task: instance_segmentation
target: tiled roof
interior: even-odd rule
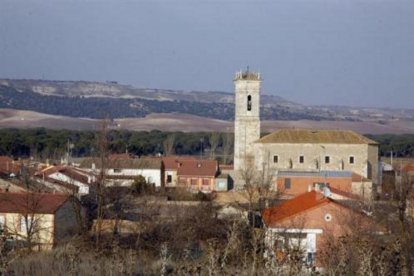
[[[272,226],[277,223],[283,220],[294,216],[316,207],[333,202],[331,199],[325,197],[320,192],[312,191],[307,193],[300,195],[290,200],[288,200],[277,206],[270,208],[265,209],[262,213],[262,217],[264,221],[267,226]]]
[[[54,214],[62,204],[68,200],[69,196],[61,194],[37,193],[12,193],[7,192],[3,193],[0,193],[0,213],[9,213],[32,214]]]
[[[182,160],[179,167],[177,171],[177,175],[180,176],[204,176],[215,177],[216,174],[218,169],[218,165],[217,161],[213,160]]]
[[[49,177],[45,177],[43,181],[49,183],[53,185],[57,185],[62,187],[73,192],[77,193],[79,191],[79,187],[73,184],[68,183],[63,181],[57,180]]]
[[[323,130],[301,129],[282,129],[277,131],[263,137],[256,141],[256,143],[320,143],[349,144],[372,144],[376,145],[378,143],[361,135],[357,133],[352,131],[334,130]]]
[[[59,165],[61,166],[50,166],[42,170],[38,173],[36,174],[42,177],[48,177],[57,172],[63,174],[72,179],[85,184],[88,184],[88,177],[87,173],[72,167],[63,166]]]
[[[166,157],[162,157],[162,161],[166,170],[177,170],[180,165],[180,162],[187,160],[197,160],[193,157],[187,156],[182,157],[180,156],[168,156]]]
[[[45,175],[43,176],[48,176],[55,173],[60,171],[64,169],[64,166],[56,166],[52,165],[50,166],[49,166],[43,169],[38,173],[36,174]]]

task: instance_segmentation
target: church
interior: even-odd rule
[[[234,169],[235,173],[253,169],[257,172],[265,173],[270,175],[272,188],[293,196],[318,188],[328,187],[339,194],[347,193],[361,196],[365,198],[371,198],[374,187],[379,186],[378,153],[378,143],[353,131],[345,130],[286,129],[280,129],[261,138],[260,119],[260,91],[262,79],[260,73],[247,71],[245,72],[237,72],[234,79],[235,90]]]

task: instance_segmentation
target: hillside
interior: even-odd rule
[[[138,131],[148,131],[156,129],[164,131],[174,131],[193,132],[206,131],[233,132],[234,127],[233,122],[208,118],[185,114],[158,114],[154,113],[142,118],[126,118],[114,119],[110,127],[113,129],[124,129]],[[344,129],[353,130],[362,134],[370,133],[373,134],[383,134],[387,133],[398,134],[414,133],[414,121],[410,121],[396,120],[388,122],[386,124],[373,121],[323,121],[297,120],[293,121],[283,120],[269,120],[261,122],[262,131],[268,133],[274,131],[279,128],[303,128],[326,129]],[[44,114],[31,111],[25,111],[10,109],[0,109],[0,128],[27,128],[42,127],[52,129],[95,130],[99,128],[101,120],[95,119],[77,118]]]
[[[194,91],[184,91],[138,88],[113,82],[100,83],[96,82],[74,81],[20,80],[0,79],[0,108],[32,111],[51,115],[82,118],[100,119],[106,117],[114,119],[129,118],[143,118],[151,114],[170,114],[175,113],[228,121],[232,121],[234,117],[234,93],[211,91],[206,92]],[[321,121],[359,121],[383,124],[385,125],[394,120],[414,120],[414,110],[336,106],[307,106],[295,103],[274,95],[268,95],[264,93],[261,97],[261,120],[296,121],[302,120]]]
[[[234,97],[233,93],[219,92],[175,91],[169,90],[133,88],[134,87],[112,83],[29,80],[0,80],[0,108],[7,108],[23,110],[29,110],[48,114],[75,117],[93,118],[97,119],[105,117],[116,118],[139,118],[154,113],[181,113],[223,120],[234,120]],[[304,119],[317,120],[332,119],[333,115],[330,111],[313,110],[283,99],[277,96],[262,95],[262,110],[261,115],[263,119],[274,120],[297,120]]]

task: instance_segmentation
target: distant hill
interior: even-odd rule
[[[117,118],[143,117],[153,113],[178,113],[194,115],[210,118],[225,120],[234,120],[234,97],[233,93],[219,92],[176,91],[170,90],[148,89],[134,88],[130,86],[110,83],[59,81],[25,80],[0,80],[0,108],[6,108],[35,111],[48,114],[99,119],[104,117]],[[300,105],[285,100],[277,96],[263,95],[262,99],[263,105],[261,114],[263,119],[293,120],[305,119],[318,120],[330,118],[329,112],[320,113],[310,112]]]
[[[136,88],[129,85],[124,85],[113,82],[59,81],[0,79],[0,108],[34,111],[47,114],[80,118],[88,118],[99,119],[104,117],[117,118],[140,118],[157,113],[177,113],[230,121],[234,119],[234,94],[225,92],[209,91],[208,92]],[[369,108],[360,108],[337,106],[306,106],[289,101],[275,95],[261,95],[261,119],[266,120],[308,120],[319,121],[323,120],[340,121],[362,121],[369,120],[378,122],[397,119],[412,120],[414,116],[414,110],[404,110]]]

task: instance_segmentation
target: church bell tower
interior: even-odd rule
[[[246,168],[254,166],[254,150],[253,143],[260,138],[260,90],[261,80],[260,73],[255,72],[251,72],[248,71],[236,73],[234,80],[235,90],[235,128],[234,133],[235,137],[234,148],[234,170],[236,171],[245,170]]]

